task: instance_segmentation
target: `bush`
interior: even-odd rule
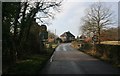
[[[101,58],[104,60],[106,60],[106,59],[110,62],[114,64],[120,64],[120,51],[117,49],[120,49],[120,45],[116,45],[102,44],[97,44],[96,47],[97,53],[99,53]]]
[[[85,51],[90,50],[94,47],[93,46],[91,43],[82,43],[80,49],[81,51]]]

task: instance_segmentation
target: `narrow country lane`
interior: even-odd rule
[[[2,40],[0,40],[0,61],[1,59],[0,64],[0,76],[2,73]]]
[[[41,74],[120,74],[120,71],[116,68],[115,68],[108,64],[92,57],[81,52],[75,49],[70,46],[70,43],[66,43],[64,44],[60,44],[56,49],[53,55],[50,60],[40,73]]]

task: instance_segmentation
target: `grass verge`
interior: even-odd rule
[[[36,54],[28,56],[26,56],[28,57],[22,60],[18,60],[16,63],[16,64],[13,65],[9,67],[9,68],[6,73],[2,74],[5,75],[7,74],[12,75],[37,75],[40,71],[45,65],[53,53],[54,51],[54,49],[51,49],[47,50],[47,53],[40,55],[41,54]]]
[[[111,65],[116,68],[120,69],[120,64],[116,64],[109,59],[104,58],[106,57],[101,57],[97,55],[90,52],[87,52],[87,50],[85,51],[80,51],[88,55],[98,59],[106,63]]]

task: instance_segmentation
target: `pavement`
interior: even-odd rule
[[[70,46],[70,43],[65,43],[61,44],[57,47],[55,51],[51,57],[51,58],[44,68],[42,70],[40,73],[41,74],[120,74],[120,70],[117,68],[116,68],[109,64],[99,60],[81,52],[75,49]]]

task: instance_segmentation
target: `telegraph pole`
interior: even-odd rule
[[[56,42],[56,39],[55,41],[56,37],[56,28],[55,31],[54,42]]]
[[[55,36],[56,34],[56,28],[55,30]]]

